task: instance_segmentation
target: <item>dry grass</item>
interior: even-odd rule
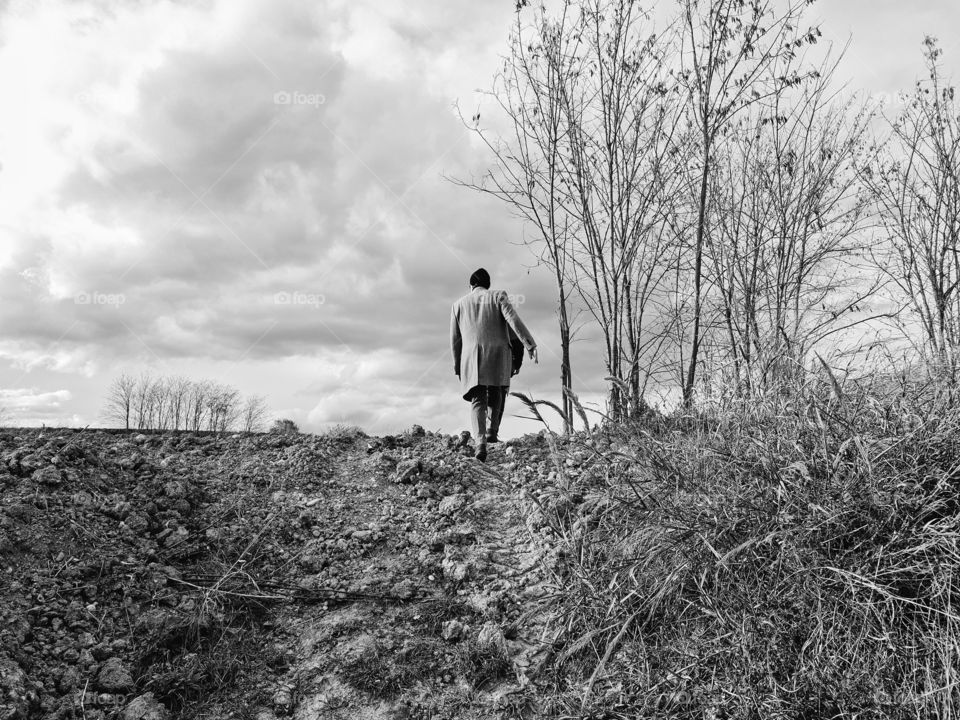
[[[347,441],[351,442],[368,436],[359,426],[339,423],[323,430],[319,435],[320,437],[336,441]]]
[[[561,553],[553,623],[564,632],[553,668],[556,682],[551,714],[558,717],[623,717],[810,718],[921,718],[954,716],[960,707],[960,595],[960,521],[956,485],[960,477],[960,409],[935,388],[872,382],[842,384],[828,376],[783,400],[716,407],[706,414],[651,418],[631,427],[614,427],[565,443],[554,439],[558,474],[551,492],[540,499],[549,534]],[[572,474],[563,461],[569,452],[586,458]]]
[[[414,685],[418,681],[428,681],[437,676],[441,664],[438,659],[440,644],[425,640],[413,640],[401,650],[376,642],[357,656],[344,662],[340,669],[340,676],[352,686],[375,697],[393,698]]]

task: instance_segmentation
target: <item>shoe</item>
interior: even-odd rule
[[[500,442],[498,438],[496,433],[492,433],[494,434],[488,434],[486,437],[486,442],[489,444],[496,443]]]
[[[487,458],[487,449],[485,444],[482,444],[477,447],[475,454],[476,459],[481,462],[485,462]]]

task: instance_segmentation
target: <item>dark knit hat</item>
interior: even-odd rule
[[[485,269],[481,268],[473,273],[470,278],[470,283],[471,287],[482,287],[486,289],[490,289],[490,275]]]

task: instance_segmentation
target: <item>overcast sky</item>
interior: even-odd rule
[[[559,362],[550,278],[520,243],[525,229],[505,208],[444,180],[482,168],[488,158],[454,113],[454,101],[473,112],[485,107],[475,89],[489,87],[506,44],[514,0],[233,0],[13,2],[0,3],[0,402],[19,425],[101,425],[102,400],[109,382],[122,371],[218,380],[266,397],[273,415],[293,418],[304,431],[347,422],[381,435],[417,424],[454,433],[469,425],[448,349],[449,310],[475,268],[487,267],[496,286],[523,297],[517,308],[542,348],[540,366],[526,365],[514,388],[555,399]],[[954,0],[822,0],[813,7],[829,42],[853,41],[840,71],[853,87],[887,99],[910,87],[922,69],[923,34],[940,35],[947,69],[958,76],[960,5]],[[575,366],[577,388],[590,400],[602,393],[601,355],[585,327]],[[505,418],[504,435],[537,428],[532,424]]]

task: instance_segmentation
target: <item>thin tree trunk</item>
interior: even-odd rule
[[[689,363],[686,378],[683,389],[683,402],[685,407],[691,407],[693,399],[693,393],[696,377],[700,340],[702,308],[702,291],[703,247],[704,243],[708,187],[710,152],[710,139],[708,134],[704,132],[704,162],[702,171],[699,201],[697,230],[694,265],[694,322]]]

